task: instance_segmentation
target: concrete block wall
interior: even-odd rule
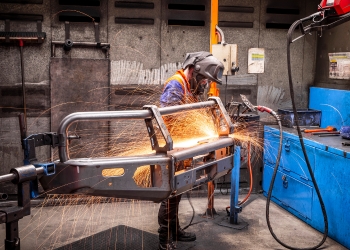
[[[141,0],[137,2],[150,3],[155,7],[148,9],[115,8],[115,2],[133,2],[128,0],[119,1],[101,0],[99,8],[100,17],[99,28],[99,42],[110,44],[109,57],[110,63],[109,76],[111,96],[119,86],[143,84],[152,85],[159,91],[163,82],[179,68],[187,52],[204,50],[209,51],[210,26],[210,1],[192,0],[185,1],[167,0]],[[286,39],[287,29],[277,29],[265,28],[268,19],[285,20],[281,14],[266,14],[267,6],[275,5],[282,1],[262,0],[245,1],[241,0],[219,0],[219,6],[246,6],[255,8],[253,13],[219,12],[219,22],[232,21],[253,22],[252,28],[222,27],[226,42],[238,44],[238,63],[240,70],[237,77],[244,79],[252,77],[247,72],[248,48],[265,48],[265,73],[256,75],[256,103],[276,108],[290,106],[286,59]],[[75,12],[74,6],[61,6],[58,1],[43,0],[41,4],[0,3],[0,13],[29,13],[43,15],[42,30],[47,34],[43,44],[33,45],[25,45],[23,50],[25,83],[28,88],[42,85],[44,90],[50,86],[51,41],[65,41],[65,23],[59,20],[60,13]],[[21,165],[23,153],[21,149],[17,116],[21,110],[21,98],[18,94],[13,96],[13,103],[3,102],[6,91],[1,92],[0,101],[1,114],[0,121],[1,127],[0,132],[0,174],[7,174],[11,168]],[[292,60],[298,100],[301,107],[306,107],[308,100],[308,86],[313,84],[315,74],[316,34],[300,40],[298,46],[292,47]],[[0,44],[0,90],[11,88],[14,86],[21,87],[21,76],[19,47],[15,45]],[[39,98],[28,95],[28,128],[30,133],[41,133],[50,131],[50,109],[47,107],[51,97],[45,94]],[[55,54],[56,58],[71,58],[104,59],[107,55],[100,49],[75,47],[68,52],[64,51],[61,46],[56,46]],[[70,22],[70,37],[73,41],[95,41],[95,30],[93,22],[81,23]],[[299,18],[315,12],[319,1],[289,1],[283,1],[285,6],[299,9],[300,13],[287,18]],[[153,24],[123,24],[115,22],[115,18],[134,18],[153,19]],[[174,19],[201,20],[200,26],[170,25],[169,20]],[[11,30],[31,31],[36,28],[36,24],[29,24],[21,22],[11,22]],[[187,11],[168,8],[176,4],[205,7],[201,10]],[[50,152],[40,152],[40,159],[45,160],[50,158]],[[228,84],[238,82],[234,76],[228,76]],[[5,29],[5,21],[0,19],[0,31]],[[14,192],[14,190],[5,189],[0,192]],[[116,99],[117,94],[109,100]]]
[[[329,70],[330,66],[329,57],[329,53],[350,52],[350,46],[349,42],[350,36],[350,22],[347,22],[331,29],[320,32],[317,34],[317,38],[318,46],[317,50],[315,82],[315,86],[323,88],[327,88],[345,90],[350,90],[350,80],[346,79],[333,79],[329,78]]]

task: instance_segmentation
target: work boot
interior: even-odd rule
[[[177,230],[172,232],[173,239],[176,241],[185,241],[183,242],[195,241],[196,239],[196,235],[193,233],[189,232],[185,232],[183,229],[179,228]]]
[[[171,242],[160,242],[159,245],[158,250],[172,250],[176,249],[176,244],[175,246],[174,242],[170,241]]]

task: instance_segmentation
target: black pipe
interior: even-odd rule
[[[0,200],[7,200],[8,196],[6,193],[0,193]]]
[[[292,79],[290,57],[290,45],[293,41],[292,40],[292,35],[295,29],[300,25],[302,25],[302,21],[308,20],[314,18],[315,14],[314,14],[302,20],[298,20],[293,23],[290,28],[287,35],[287,60],[289,83],[291,100],[292,100],[293,111],[294,115],[300,143],[304,156],[306,164],[319,200],[324,219],[325,228],[322,240],[318,244],[313,247],[307,248],[300,248],[292,247],[284,243],[280,240],[276,236],[271,226],[269,218],[269,206],[271,198],[272,192],[273,187],[278,168],[280,157],[281,155],[282,141],[280,137],[280,142],[278,154],[275,168],[273,174],[268,193],[267,201],[266,206],[266,218],[268,227],[271,234],[278,243],[285,247],[289,249],[304,250],[311,250],[316,249],[323,245],[327,238],[328,234],[328,222],[327,215],[324,203],[322,198],[315,178],[312,170],[310,162],[307,155],[305,147],[301,130],[299,124],[299,120],[294,97],[294,89]],[[281,132],[282,128],[279,121],[280,130]]]

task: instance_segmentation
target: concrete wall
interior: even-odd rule
[[[111,96],[120,85],[141,84],[153,85],[155,89],[160,89],[163,81],[178,68],[187,52],[209,50],[210,1],[192,0],[185,1],[161,0],[137,1],[155,4],[153,9],[135,9],[115,8],[115,1],[101,0],[99,10],[101,19],[99,25],[99,42],[110,44],[109,56],[110,64],[110,76]],[[286,23],[315,12],[318,1],[283,1],[281,8],[297,8],[300,14],[270,14],[265,12],[268,6],[279,7],[281,1],[261,0],[244,1],[240,0],[219,0],[219,6],[242,6],[255,8],[253,13],[219,12],[219,22],[237,21],[254,23],[252,28],[222,27],[226,42],[238,44],[238,63],[240,70],[237,76],[228,76],[228,83],[237,83],[238,79],[253,79],[257,95],[254,102],[275,108],[290,106],[286,58],[286,39],[287,29],[276,29],[266,28],[266,22]],[[0,3],[0,13],[43,14],[42,30],[47,34],[43,44],[25,45],[23,50],[25,82],[27,89],[34,89],[27,94],[28,110],[28,134],[50,132],[50,96],[44,90],[50,87],[50,73],[51,41],[65,41],[65,23],[58,20],[61,13],[76,13],[74,6],[60,6],[57,1],[43,0],[43,4],[24,4]],[[18,45],[0,44],[0,83],[1,91],[0,102],[1,111],[0,124],[0,174],[7,174],[11,168],[21,165],[22,156],[17,115],[21,112],[21,83],[20,54]],[[292,49],[292,64],[297,98],[300,106],[306,108],[308,101],[308,87],[313,84],[315,74],[316,34],[302,39]],[[103,59],[107,55],[101,49],[74,47],[68,52],[64,51],[61,46],[56,46],[55,53],[56,58],[74,58]],[[70,22],[70,38],[74,41],[95,42],[95,28],[93,22],[81,23]],[[248,48],[265,48],[265,73],[248,76]],[[185,4],[206,6],[203,11],[168,10],[169,4]],[[138,18],[153,19],[154,24],[122,24],[114,22],[116,18]],[[202,26],[168,25],[168,20],[173,18],[204,21]],[[37,23],[11,22],[11,31],[35,31]],[[41,149],[37,152],[39,160],[51,160],[46,149]],[[4,187],[0,192],[14,192],[14,188]],[[0,30],[5,30],[5,22],[0,19]]]
[[[350,80],[340,79],[333,79],[329,78],[329,66],[330,68],[329,59],[329,53],[350,52],[349,40],[350,36],[350,22],[347,22],[336,27],[318,34],[317,43],[318,41],[317,56],[317,61],[315,79],[315,86],[320,87],[326,88],[346,90],[350,90]]]

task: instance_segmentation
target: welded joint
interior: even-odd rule
[[[242,211],[242,207],[240,206],[235,206],[234,208],[234,212],[237,213],[241,213]]]
[[[221,114],[220,117],[217,117],[219,120],[217,125],[219,126],[219,136],[227,136],[228,134],[232,134],[234,131],[234,126],[220,98],[218,97],[209,97],[208,100],[212,100],[215,101],[218,107]],[[223,120],[225,123],[226,129],[221,129],[222,124],[221,123]],[[213,115],[216,116],[216,114]]]
[[[151,139],[152,149],[155,149],[157,153],[160,152],[164,152],[171,151],[173,148],[173,141],[169,132],[159,111],[158,107],[154,105],[146,105],[142,107],[145,109],[150,110],[152,114],[152,118],[150,119],[145,119],[147,130]],[[155,119],[166,143],[165,147],[160,147],[158,143],[158,141],[156,137],[156,134],[153,127],[152,121],[153,117]]]

